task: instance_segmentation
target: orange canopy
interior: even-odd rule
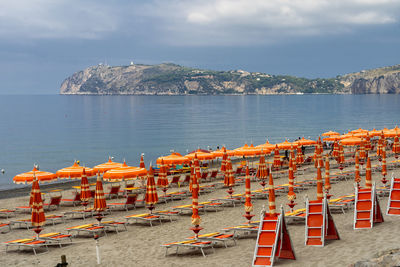
[[[298,144],[297,142],[288,142],[285,138],[285,141],[281,143],[279,143],[277,144],[279,149],[282,150],[284,150],[291,149],[293,145],[293,148],[297,148]]]
[[[351,138],[342,139],[341,141],[342,145],[347,146],[353,146],[360,145],[362,141],[362,139],[358,137],[349,137]]]
[[[296,143],[300,146],[309,146],[316,145],[317,143],[316,141],[308,139],[305,139],[304,137],[301,139],[294,142]]]
[[[214,151],[210,152],[217,158],[222,158],[224,154],[224,148],[221,148],[221,149]],[[230,156],[234,156],[235,152],[232,150],[226,150],[227,155]]]
[[[324,133],[323,132],[322,136],[336,136],[340,135],[340,133],[332,131],[329,131]]]
[[[215,158],[215,155],[209,152],[205,152],[202,150],[199,149],[189,154],[185,155],[185,157],[191,160],[194,160],[196,153],[197,155],[198,160],[202,161],[205,160],[211,160]],[[165,159],[164,162],[165,164]]]
[[[122,167],[122,163],[113,162],[111,159],[111,157],[110,156],[108,162],[101,164],[98,165],[94,167],[93,168],[95,174],[98,173],[104,173],[109,170],[116,168],[118,168]]]
[[[261,144],[255,147],[261,150],[266,153],[270,153],[271,151],[275,149],[275,144],[268,143],[270,142],[267,139],[266,143],[262,144]]]
[[[349,132],[350,133],[356,134],[357,133],[366,133],[369,131],[361,128],[358,129],[356,129]]]
[[[323,141],[327,142],[331,141],[332,142],[339,140],[340,140],[340,137],[338,136],[332,136],[324,138],[323,137]]]
[[[57,178],[56,174],[48,172],[40,171],[39,172],[35,166],[32,171],[16,175],[13,179],[13,182],[17,184],[26,184],[24,183],[31,184],[33,181],[35,176],[39,182],[50,182],[57,179]]]
[[[85,169],[85,174],[86,172],[87,177],[91,177],[95,175],[95,171],[93,169],[80,166],[75,162],[74,163],[72,166],[58,170],[56,173],[57,177],[62,179],[67,178],[73,179],[77,179],[81,178],[83,173],[83,169]]]
[[[122,165],[122,167],[109,170],[104,173],[103,178],[105,180],[114,181],[118,181],[136,178],[136,177],[141,176],[143,176],[147,174],[147,170],[144,168],[129,166],[124,162]]]
[[[159,157],[156,161],[157,165],[160,165],[162,161],[167,165],[176,164],[188,164],[190,161],[190,159],[181,155],[180,153],[174,152],[170,154],[172,155],[163,157]]]
[[[246,143],[245,145],[234,150],[235,154],[235,156],[253,156],[261,154],[261,149],[254,147],[252,143],[251,146],[248,146]]]
[[[400,128],[399,128],[396,126],[395,128],[385,131],[384,132],[385,137],[395,137],[400,135]]]
[[[381,131],[380,130],[376,130],[375,128],[371,131],[369,131],[369,135],[372,137],[379,136],[381,135]]]

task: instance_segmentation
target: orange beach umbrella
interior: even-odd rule
[[[325,182],[324,186],[325,190],[327,193],[327,195],[330,189],[331,189],[330,178],[330,168],[329,157],[330,156],[326,155],[325,160]]]
[[[141,155],[139,167],[141,168],[145,168],[144,157],[144,156],[142,153]]]
[[[313,140],[307,139],[306,140],[303,136],[301,139],[296,141],[295,143],[296,143],[300,146],[312,146],[317,144],[317,142]]]
[[[95,193],[94,205],[93,210],[99,212],[99,213],[105,210],[106,210],[107,207],[104,193],[102,180],[101,179],[100,175],[97,175],[97,177]]]
[[[56,172],[57,177],[61,179],[79,179],[81,178],[83,173],[83,169],[85,169],[85,174],[89,177],[91,177],[95,175],[96,174],[93,169],[80,166],[77,162],[74,162],[74,163],[72,166],[61,169]]]
[[[332,131],[327,131],[329,132],[325,132],[321,135],[324,136],[336,136],[340,135],[340,133]]]
[[[195,158],[196,155],[197,157],[197,159],[201,161],[206,160],[213,160],[215,157],[215,155],[209,152],[206,152],[202,150],[199,149],[189,154],[185,155],[185,157],[191,160]]]
[[[164,165],[163,159],[161,162],[160,170],[158,175],[157,186],[161,188],[165,192],[167,191],[168,183],[169,185],[167,175],[166,165]]]
[[[193,175],[192,188],[192,211],[191,222],[194,226],[198,227],[200,225],[201,221],[201,219],[199,215],[198,206],[198,202],[199,184],[196,175]],[[194,173],[194,169],[192,165],[191,170],[191,172]]]
[[[290,157],[289,162],[288,176],[289,182],[289,189],[288,194],[287,196],[289,201],[291,201],[295,199],[296,197],[296,195],[294,191],[294,181],[293,164],[292,157]]]
[[[223,175],[225,175],[226,166],[226,162],[228,157],[227,151],[225,147],[223,147],[223,153],[221,165],[221,169],[220,169]]]
[[[317,200],[322,200],[323,198],[323,183],[322,179],[321,170],[320,166],[318,164],[317,171]]]
[[[35,167],[34,166],[33,170],[28,172],[19,174],[14,177],[13,178],[13,182],[17,184],[29,184],[33,182],[35,176],[38,181],[38,182],[42,182],[44,183],[53,181],[57,179],[57,176],[53,173],[48,172],[40,171]]]
[[[80,186],[81,192],[80,197],[81,201],[85,203],[86,202],[91,198],[91,193],[90,193],[88,180],[84,169],[83,171],[81,180],[81,184]]]
[[[168,165],[177,164],[186,164],[190,163],[190,159],[181,155],[180,153],[174,152],[170,154],[172,155],[163,157],[159,157],[156,161],[157,164],[160,165],[162,160],[163,162],[164,160],[164,164]]]
[[[41,195],[41,193],[38,181],[35,178],[32,184],[31,194],[33,198],[31,208],[32,208],[31,221],[32,226],[37,228],[38,230],[37,234],[39,234],[41,229],[39,228],[45,224],[45,216],[43,207],[43,203]]]
[[[371,189],[372,187],[372,183],[371,168],[371,164],[370,159],[371,158],[367,157],[366,174],[365,186],[367,189]]]
[[[355,182],[358,183],[361,181],[359,166],[359,156],[358,152],[356,152],[355,159]]]
[[[97,165],[94,167],[93,168],[94,171],[93,175],[99,173],[101,174],[109,170],[116,168],[122,167],[122,163],[113,162],[110,156],[108,160],[106,163],[105,163]]]
[[[245,145],[236,149],[234,149],[235,155],[236,156],[255,156],[261,154],[261,149],[259,148],[254,147],[252,143],[251,146],[248,146],[246,143]]]
[[[275,149],[275,144],[268,143],[270,142],[267,139],[266,143],[262,144],[261,144],[255,147],[263,151],[263,153],[268,154],[273,150]]]
[[[262,154],[262,156],[260,156],[258,168],[256,173],[256,177],[260,180],[260,184],[265,188],[266,180],[268,177],[268,172],[265,160],[265,158]]]
[[[341,140],[342,145],[347,146],[353,146],[360,145],[362,141],[362,139],[358,137],[351,137],[347,138]]]
[[[304,160],[302,151],[300,146],[298,146],[297,149],[296,160],[297,164],[302,164]]]
[[[279,151],[278,145],[275,146],[274,154],[274,158],[273,165],[275,168],[279,168],[281,167],[281,163]]]
[[[377,130],[374,128],[373,130],[368,132],[370,134],[368,135],[372,137],[379,136],[381,135],[381,131]]]
[[[270,169],[269,176],[269,197],[268,201],[269,205],[269,212],[271,216],[274,216],[276,213],[275,195],[274,183],[273,181],[272,172]]]
[[[224,147],[218,150],[216,150],[211,152],[215,157],[216,158],[223,158],[225,152],[228,156],[234,156],[234,154],[235,154],[233,150],[227,150],[225,146]]]
[[[246,170],[245,185],[245,205],[244,203],[245,211],[246,213],[250,213],[253,209],[253,206],[251,202],[251,183],[250,179],[249,170],[248,166],[246,166]]]
[[[235,178],[233,172],[231,161],[228,157],[226,168],[226,171],[224,181],[224,185],[228,187],[231,187],[235,185]]]
[[[384,145],[382,149],[382,167],[381,172],[382,176],[386,177],[385,176],[387,175],[387,171],[386,156],[386,150],[385,146],[386,148],[385,142]]]
[[[294,143],[288,142],[285,138],[285,141],[281,143],[279,143],[277,144],[279,149],[281,150],[285,150],[290,149],[294,147],[297,147],[298,145],[298,143],[296,142],[292,142]]]
[[[399,137],[396,135],[394,139],[392,150],[393,153],[395,154],[399,154],[400,152],[400,146]]]
[[[103,179],[107,181],[119,181],[132,179],[140,176],[144,176],[147,174],[147,170],[144,168],[129,166],[127,165],[125,161],[124,162],[121,167],[116,168],[106,171],[103,176]]]
[[[146,189],[145,197],[145,201],[146,205],[151,212],[152,212],[152,209],[154,209],[154,205],[158,202],[158,196],[155,183],[154,176],[154,172],[152,167],[151,165],[148,173]]]

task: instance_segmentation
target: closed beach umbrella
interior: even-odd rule
[[[33,227],[37,228],[33,230],[37,233],[38,236],[42,229],[40,227],[44,225],[45,223],[45,216],[43,207],[43,203],[41,195],[41,193],[38,181],[35,178],[32,184],[31,194],[33,199],[32,200],[32,204],[31,206],[32,210],[31,219],[31,223]]]
[[[31,184],[33,181],[35,176],[39,183],[44,183],[53,181],[57,179],[57,176],[53,173],[48,172],[40,171],[35,167],[34,166],[33,170],[28,172],[19,174],[14,177],[13,178],[13,182],[17,184]]]
[[[121,167],[116,168],[106,171],[103,175],[103,179],[107,181],[111,181],[113,182],[132,179],[136,178],[140,176],[144,176],[147,174],[147,170],[144,168],[129,166],[127,165],[125,161],[124,162]]]
[[[329,157],[330,156],[326,155],[325,160],[325,183],[324,185],[327,196],[328,195],[330,188],[331,190],[330,177],[330,168]]]
[[[196,175],[194,169],[194,165],[192,165],[191,168],[190,180],[189,185],[189,191],[192,192],[193,188],[193,181]]]
[[[87,203],[91,197],[91,193],[90,193],[88,180],[86,174],[84,170],[82,174],[80,189],[81,189],[81,191],[80,198],[84,205],[87,204]]]
[[[81,178],[83,173],[83,169],[85,169],[85,175],[86,173],[87,177],[91,177],[95,175],[96,173],[93,169],[80,166],[76,161],[75,161],[73,165],[72,166],[61,169],[56,172],[57,177],[61,179],[79,179]]]
[[[281,163],[279,151],[279,149],[277,145],[275,146],[274,155],[274,159],[273,164],[274,168],[278,169],[279,167],[280,169]]]
[[[166,166],[162,159],[161,163],[160,170],[158,175],[157,186],[161,188],[165,195],[168,188],[168,182]]]
[[[339,141],[335,140],[333,146],[332,156],[335,160],[336,159],[339,157],[339,147],[338,142]]]
[[[314,167],[317,168],[318,166],[319,161],[318,160],[318,144],[315,146],[313,158],[314,163]]]
[[[323,184],[321,172],[320,166],[318,166],[317,169],[317,200],[322,200],[323,198]]]
[[[101,179],[100,175],[97,176],[97,177],[95,193],[94,205],[93,210],[98,212],[99,214],[104,211],[107,207],[104,193],[102,180]]]
[[[338,155],[339,153],[338,160],[338,164],[344,164],[345,160],[344,155],[343,145],[340,143],[338,146]]]
[[[297,149],[296,160],[297,164],[302,164],[304,160],[303,154],[301,148],[301,146],[298,146]]]
[[[289,184],[289,189],[288,194],[287,196],[289,201],[293,201],[296,197],[296,195],[294,191],[294,181],[293,164],[292,157],[290,157],[289,162],[288,176]]]
[[[317,153],[318,159],[318,164],[320,167],[321,168],[325,167],[324,166],[322,155],[323,153],[323,146],[321,140],[321,139],[319,136],[318,143],[318,155]]]
[[[198,202],[199,184],[196,175],[193,175],[192,188],[192,210],[191,223],[196,227],[198,227],[200,225],[201,219],[199,215],[198,208]],[[194,173],[193,166],[192,166],[191,170],[193,174]]]
[[[362,138],[359,149],[359,157],[361,160],[362,161],[361,164],[363,164],[364,159],[365,161],[366,156],[365,141],[365,140],[366,139]]]
[[[188,158],[183,156],[179,153],[175,152],[174,151],[171,155],[163,157],[159,157],[156,161],[157,164],[160,165],[162,160],[163,162],[164,160],[164,164],[168,165],[177,164],[189,164],[191,160]]]
[[[395,154],[396,158],[398,153],[399,155],[400,151],[400,146],[399,137],[396,135],[394,139],[392,150],[392,152]]]
[[[142,153],[141,155],[139,167],[141,168],[145,168],[144,157],[144,156]]]
[[[382,150],[385,140],[384,133],[385,132],[381,131],[380,139],[378,140],[377,153],[378,156],[382,156]]]
[[[371,142],[369,134],[367,134],[365,140],[365,149],[366,151],[370,151],[372,149]]]
[[[196,176],[197,176],[198,182],[199,182],[201,177],[200,166],[199,161],[197,157],[197,155],[196,153],[193,161],[193,163],[194,167]]]
[[[230,188],[227,191],[231,196],[234,191],[232,187],[235,185],[235,179],[232,168],[231,160],[228,158],[226,169],[226,171],[224,181],[224,185]]]
[[[387,171],[386,154],[386,150],[385,146],[386,148],[385,142],[384,145],[382,149],[382,166],[381,173],[385,180],[385,176],[387,175]]]
[[[371,189],[372,185],[371,168],[371,164],[370,159],[371,158],[367,157],[366,173],[366,177],[365,186],[367,189]]]
[[[268,178],[268,173],[266,164],[264,155],[260,156],[258,168],[256,173],[256,177],[260,180],[260,184],[264,187],[265,187],[267,178]]]
[[[322,136],[339,136],[340,134],[340,133],[332,131],[329,131],[324,133],[323,132]]]
[[[270,171],[269,174],[269,196],[268,200],[269,206],[269,212],[271,216],[274,216],[276,212],[275,196],[274,181],[273,183],[272,171]]]
[[[145,204],[150,211],[151,213],[155,205],[158,201],[158,196],[155,183],[154,176],[154,171],[151,165],[148,173],[146,189],[145,198]]]
[[[251,214],[249,213],[253,210],[253,206],[251,202],[251,183],[250,179],[249,170],[248,166],[246,166],[246,170],[245,185],[245,202],[244,207],[245,205],[245,210],[246,214]]]
[[[355,159],[355,181],[357,184],[360,183],[361,180],[359,168],[359,156],[358,152],[356,152]]]
[[[110,156],[108,160],[106,163],[105,163],[97,165],[94,168],[93,166],[94,173],[92,174],[96,174],[98,173],[102,174],[107,171],[112,169],[122,167],[123,164],[121,163],[113,162]]]
[[[227,152],[225,147],[223,147],[223,154],[221,166],[221,170],[220,168],[222,174],[225,175],[226,168],[226,164],[228,156]]]

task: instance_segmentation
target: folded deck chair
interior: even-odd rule
[[[218,232],[213,232],[215,233],[211,233],[198,235],[197,239],[200,240],[205,240],[212,241],[216,243],[218,243],[219,242],[224,244],[225,248],[227,248],[227,242],[232,241],[233,241],[234,245],[236,245],[235,235],[233,234],[226,234]],[[186,238],[189,239],[195,239],[195,236],[191,236],[193,237]]]
[[[78,236],[81,232],[93,234],[93,236],[94,236],[99,233],[103,233],[107,236],[106,230],[105,226],[100,225],[92,223],[90,224],[80,225],[78,226],[70,227],[66,229],[68,233],[68,234],[72,232],[72,233],[76,232],[74,236]]]
[[[61,196],[55,196],[51,197],[51,198],[49,203],[44,203],[43,206],[44,210],[56,209],[60,206],[61,200]]]
[[[39,235],[39,240],[47,240],[51,242],[57,243],[60,247],[61,249],[62,245],[62,244],[66,244],[65,240],[70,241],[67,243],[72,243],[72,235],[68,234],[63,234],[59,232],[53,232],[55,233],[51,233],[43,234]]]
[[[120,189],[120,185],[113,185],[110,190],[109,192],[104,194],[106,198],[110,198],[110,199],[114,197],[118,198],[119,193]]]
[[[77,191],[76,193],[75,191],[74,197],[70,199],[61,199],[61,205],[71,205],[76,206],[76,205],[81,203],[80,195],[81,197],[81,195],[79,191]]]
[[[127,211],[128,211],[130,207],[132,207],[136,209],[136,206],[135,206],[137,198],[137,194],[130,194],[126,196],[126,201],[122,203],[107,203],[107,207],[111,209],[123,209]]]
[[[11,231],[11,227],[9,223],[1,223],[0,221],[0,233],[5,233]]]
[[[178,255],[178,251],[179,247],[183,247],[199,249],[202,253],[203,257],[207,257],[206,256],[204,252],[204,249],[208,248],[212,248],[214,253],[213,242],[209,241],[204,241],[196,240],[192,239],[194,240],[189,240],[177,242],[174,242],[166,244],[161,245],[161,246],[166,248],[165,256],[167,256],[168,250],[169,248],[176,247],[176,251],[175,254]]]
[[[152,228],[153,224],[151,224],[155,221],[158,221],[161,225],[162,223],[162,216],[148,213],[143,213],[145,214],[140,214],[125,216],[125,217],[128,223],[130,220],[134,220],[134,223],[136,223],[139,221],[145,222],[149,222],[149,223]]]
[[[46,251],[48,251],[48,246],[49,242],[45,240],[38,240],[34,238],[30,238],[26,239],[19,239],[6,242],[3,243],[6,245],[6,254],[8,251],[8,249],[10,246],[17,247],[19,251],[20,248],[28,248],[32,249],[35,255],[37,255],[36,249],[44,247],[46,248]]]
[[[7,219],[11,216],[15,215],[15,211],[17,210],[14,209],[0,209],[0,216],[6,217]]]
[[[172,187],[174,186],[179,187],[180,185],[180,179],[181,175],[174,175],[169,183],[169,185],[167,186]]]

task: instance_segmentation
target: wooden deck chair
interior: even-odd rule
[[[70,205],[71,204],[74,206],[76,206],[76,204],[80,204],[81,202],[80,195],[81,197],[80,191],[79,193],[78,191],[74,193],[74,197],[71,199],[61,199],[61,203],[60,203],[61,205],[64,204]]]
[[[44,203],[43,206],[44,210],[49,210],[53,208],[56,209],[60,206],[61,200],[61,196],[55,196],[51,197],[51,198],[49,203]]]
[[[128,194],[124,203],[108,203],[107,206],[108,208],[113,209],[119,209],[121,208],[126,210],[127,212],[131,206],[132,207],[136,209],[136,206],[135,206],[138,194]]]
[[[111,199],[111,198],[116,197],[118,198],[119,193],[120,189],[120,185],[113,185],[108,193],[105,193],[105,197]]]
[[[172,179],[168,186],[171,187],[179,187],[180,185],[180,177],[182,176],[178,175],[174,175],[172,178]]]
[[[12,246],[18,248],[18,250],[21,248],[28,248],[32,249],[35,255],[37,255],[36,249],[44,247],[46,248],[46,251],[48,251],[48,246],[49,242],[45,240],[38,240],[34,238],[28,238],[26,239],[19,239],[6,242],[4,242],[4,243],[6,247],[6,253],[8,252],[8,248]]]
[[[17,210],[13,209],[0,209],[0,216],[5,216],[7,220],[10,216],[11,216],[15,215],[15,211]]]
[[[179,247],[183,247],[199,249],[202,253],[203,257],[207,257],[206,256],[204,252],[204,249],[208,248],[212,248],[214,253],[213,242],[209,241],[200,241],[193,239],[194,240],[189,240],[177,242],[174,242],[166,244],[161,245],[161,246],[166,248],[165,256],[167,256],[168,250],[169,248],[176,247],[176,251],[175,254],[178,255],[178,251]]]

